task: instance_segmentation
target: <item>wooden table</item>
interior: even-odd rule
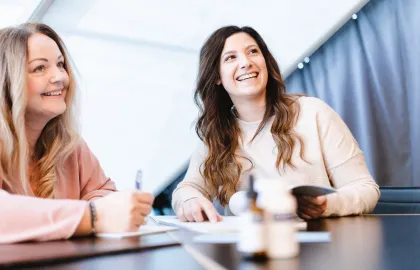
[[[416,269],[420,269],[420,215],[367,215],[363,216],[327,219],[308,222],[308,231],[331,231],[332,241],[328,243],[309,243],[301,244],[300,256],[286,260],[272,260],[262,264],[255,263],[242,260],[237,252],[235,244],[212,244],[194,243],[192,238],[198,234],[192,232],[181,230],[168,233],[146,236],[141,238],[137,237],[121,240],[90,239],[91,238],[45,243],[32,243],[13,245],[0,245],[0,263],[6,256],[13,256],[15,267],[30,266],[38,266],[44,269],[175,269],[203,269],[209,265],[202,257],[212,261],[211,268],[242,269],[286,269],[290,270],[301,269]],[[44,260],[36,263],[28,261],[25,254],[32,250],[42,254]],[[146,246],[152,242],[168,246],[159,248],[141,248],[142,243]],[[80,255],[87,252],[92,254],[82,259]],[[60,257],[64,249],[66,257]]]

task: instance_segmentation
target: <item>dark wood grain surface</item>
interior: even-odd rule
[[[328,243],[305,243],[300,245],[300,253],[298,257],[285,260],[271,260],[265,263],[255,263],[242,260],[234,244],[215,244],[193,243],[193,237],[198,234],[183,230],[171,232],[171,236],[162,234],[116,240],[92,239],[91,238],[45,243],[30,243],[14,245],[0,245],[0,263],[21,268],[26,267],[49,269],[202,269],[203,267],[182,246],[176,246],[178,241],[188,245],[228,269],[323,269],[420,269],[420,215],[398,215],[380,216],[369,215],[363,216],[328,219],[308,222],[308,231],[331,231],[332,241]],[[159,246],[166,244],[172,247],[153,248],[153,244]]]
[[[192,241],[196,234],[184,231],[177,231],[171,233],[183,242],[187,243],[202,253],[216,261],[227,269],[286,269],[291,270],[304,269],[319,270],[332,269],[376,269],[380,270],[393,269],[420,269],[420,215],[409,215],[379,216],[368,215],[362,216],[326,219],[308,222],[308,231],[331,231],[332,241],[328,243],[304,243],[300,245],[300,253],[298,257],[285,260],[270,260],[265,263],[255,263],[242,260],[234,244],[197,244]]]
[[[162,234],[148,235],[140,237],[133,237],[121,239],[111,239],[95,238],[91,237],[75,239],[64,241],[38,242],[13,244],[11,245],[0,245],[0,267],[17,267],[43,265],[51,263],[63,262],[94,257],[133,252],[146,253],[150,250],[155,249],[163,249],[174,246],[179,246],[180,244],[164,233]]]

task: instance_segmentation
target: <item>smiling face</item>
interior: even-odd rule
[[[64,57],[54,40],[43,34],[36,33],[29,37],[28,44],[27,69],[26,88],[28,99],[26,110],[26,114],[30,116],[30,119],[36,119],[40,121],[48,121],[57,116],[65,112],[66,108],[65,96],[69,85],[69,77],[65,67]]]
[[[234,103],[237,100],[245,98],[257,98],[265,95],[268,76],[267,66],[263,55],[256,41],[251,36],[243,32],[239,32],[227,38],[221,55],[219,69],[220,79],[217,83],[221,83],[228,93]]]

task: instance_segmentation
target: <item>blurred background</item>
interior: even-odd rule
[[[418,119],[420,115],[420,38],[420,0],[262,0],[258,1],[240,0],[220,1],[165,0],[157,1],[129,0],[0,0],[0,28],[28,21],[40,21],[53,27],[63,38],[80,74],[82,134],[107,174],[115,181],[119,189],[133,188],[136,171],[142,169],[145,189],[156,196],[155,211],[161,214],[171,214],[170,203],[172,190],[185,173],[191,153],[195,148],[198,139],[194,131],[194,122],[198,111],[193,102],[194,85],[198,67],[198,55],[201,45],[214,30],[224,25],[252,26],[262,35],[279,64],[287,84],[288,92],[306,93],[323,99],[338,112],[350,128],[364,152],[371,173],[381,186],[420,187],[420,149],[417,143],[420,138],[420,127]]]

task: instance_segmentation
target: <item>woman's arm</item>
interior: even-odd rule
[[[97,159],[92,153],[83,140],[80,145],[64,166],[64,170],[58,174],[58,177],[63,178],[66,184],[66,189],[70,189],[76,187],[80,187],[80,195],[81,201],[75,200],[67,200],[47,199],[10,194],[0,189],[0,243],[9,243],[25,241],[43,241],[61,239],[66,239],[74,235],[86,235],[90,234],[92,230],[91,226],[90,211],[87,200],[97,199],[115,191],[115,184],[108,178],[104,174]],[[77,181],[81,184],[77,185]]]
[[[63,200],[43,199],[34,197],[10,194],[3,190],[0,190],[0,244],[12,243],[26,241],[43,241],[59,239],[66,239],[72,236],[78,228],[78,234],[87,234],[91,231],[90,224],[86,222],[90,217],[88,212],[86,213],[87,202],[75,200]]]
[[[323,215],[326,216],[342,216],[347,215],[369,213],[374,209],[379,199],[380,193],[378,185],[374,181],[367,168],[363,154],[360,153],[344,163],[334,168],[329,169],[328,171],[330,178],[338,189],[338,193],[327,195],[327,208]]]
[[[91,234],[93,230],[92,229],[92,223],[90,209],[89,205],[86,203],[82,218],[79,223],[74,233],[73,232],[73,236],[85,236]]]
[[[327,208],[322,216],[340,216],[367,213],[373,210],[376,205],[380,195],[379,188],[369,172],[365,161],[364,156],[352,134],[344,122],[336,112],[330,107],[319,99],[314,99],[314,102],[317,107],[317,121],[319,136],[325,164],[330,180],[333,186],[338,189],[336,194],[327,195]]]
[[[196,149],[192,154],[187,172],[183,180],[179,183],[177,187],[174,191],[172,195],[172,206],[175,212],[178,213],[179,207],[185,202],[195,197],[200,198],[205,198],[211,201],[216,194],[212,194],[206,186],[205,181],[202,176],[200,172],[200,168],[205,158],[206,154],[206,148],[204,144],[200,140],[200,142]]]

